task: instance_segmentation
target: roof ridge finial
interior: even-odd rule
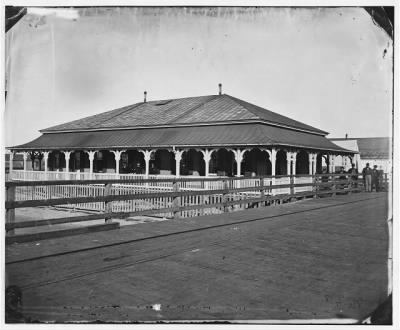
[[[147,91],[144,91],[144,103],[148,102],[147,101]]]
[[[219,88],[219,95],[222,95],[222,84],[220,83],[218,84]]]

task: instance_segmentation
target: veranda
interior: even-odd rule
[[[198,182],[179,180],[179,190],[208,190],[223,189],[223,178],[235,177],[240,180],[232,180],[233,188],[278,185],[289,185],[291,176],[294,184],[312,183],[314,173],[321,173],[324,167],[330,173],[335,173],[334,162],[336,155],[323,152],[304,149],[257,147],[244,148],[190,148],[184,149],[172,147],[168,149],[139,149],[109,150],[27,151],[23,152],[24,170],[14,170],[10,167],[9,179],[27,181],[38,180],[90,180],[113,179],[165,179],[178,178],[182,179],[197,177],[206,179]],[[39,187],[32,189],[19,190],[16,197],[24,199],[29,195],[31,199],[89,196],[100,196],[104,194],[104,185],[91,184],[84,186],[57,186],[45,191]],[[138,183],[114,185],[115,194],[144,193],[153,193],[174,190],[172,183],[155,180],[154,182],[144,184]],[[136,201],[113,207],[123,210],[140,210],[171,202],[160,198],[153,198],[148,201]],[[105,206],[100,203],[65,205],[65,207],[102,211]],[[258,196],[259,192],[249,191],[236,192],[233,199]],[[271,189],[270,195],[283,195],[291,193],[289,187]],[[295,187],[294,192],[311,191],[311,186]],[[351,157],[343,155],[343,166],[350,164]],[[267,176],[262,182],[255,176]],[[28,156],[32,170],[28,171]],[[193,201],[188,202],[195,204],[203,201]],[[214,179],[207,182],[207,178]]]
[[[23,170],[13,170],[12,161],[15,151],[10,151],[10,172],[9,179],[16,180],[58,180],[123,178],[165,178],[193,176],[210,177],[239,177],[243,176],[247,178],[258,175],[284,176],[300,174],[309,174],[322,173],[323,169],[328,173],[333,173],[337,170],[335,166],[335,157],[341,157],[342,165],[346,170],[350,165],[354,156],[349,154],[329,153],[322,151],[306,149],[257,147],[239,148],[200,148],[196,147],[181,149],[173,146],[169,148],[158,149],[72,150],[42,150],[18,151],[23,154],[24,166]],[[31,165],[28,170],[28,161]]]

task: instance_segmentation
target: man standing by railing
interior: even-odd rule
[[[346,177],[343,165],[340,169],[339,174],[342,174],[339,176],[339,180],[343,182],[343,181],[347,180],[347,175]],[[339,185],[340,189],[344,189],[346,188],[346,184],[342,183]]]
[[[356,168],[354,163],[352,163],[351,166],[353,166],[349,169],[348,173],[351,174],[352,186],[352,187],[357,188],[358,186],[358,182],[357,184],[358,178],[358,172],[357,168]]]
[[[380,166],[378,171],[379,175],[378,174],[379,189],[382,191],[386,191],[388,182],[387,180],[388,180],[387,174],[383,172],[382,166]]]
[[[371,192],[372,176],[372,170],[369,166],[369,163],[366,163],[366,167],[363,169],[362,173],[364,181],[365,189],[366,192]]]
[[[374,167],[372,171],[372,189],[375,189],[376,192],[378,192],[380,188],[379,185],[380,177],[380,173],[378,169],[377,170],[377,165],[374,165]]]
[[[137,174],[143,174],[143,170],[141,166],[141,163],[139,162],[138,161],[134,170],[134,173]]]

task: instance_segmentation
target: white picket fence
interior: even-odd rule
[[[173,182],[140,182],[141,179],[145,179],[145,175],[129,174],[95,173],[90,177],[90,173],[68,172],[12,171],[9,176],[15,181],[40,181],[70,179],[92,179],[96,180],[107,179],[139,179],[132,183],[113,184],[111,195],[119,195],[153,193],[169,192],[173,191]],[[60,198],[89,197],[104,196],[105,190],[104,184],[75,184],[73,185],[56,185],[16,187],[16,201]],[[290,184],[290,177],[253,178],[249,177],[244,177],[237,180],[228,180],[229,188],[246,188],[261,187],[261,180],[263,180],[264,195],[281,195],[290,194],[290,188],[268,188],[272,185]],[[172,207],[173,197],[157,196],[149,198],[144,198],[136,200],[114,201],[112,207],[112,212],[130,212]],[[203,181],[177,181],[179,191],[190,191],[221,190],[225,188],[223,180],[208,181],[203,177]],[[180,205],[197,205],[223,203],[223,194],[211,194],[205,195],[180,196]],[[70,204],[60,206],[67,208],[103,212],[105,208],[105,202]],[[248,191],[231,193],[224,197],[229,201],[256,198],[261,195],[261,190],[250,190]],[[187,210],[182,212],[181,217],[189,217],[208,214],[223,213],[223,207],[214,207],[195,210]],[[295,177],[293,183],[312,183],[312,177]],[[150,175],[148,179],[173,179],[174,175]],[[311,191],[313,187],[295,187],[293,192]],[[244,209],[252,205],[245,204],[235,205],[235,210]],[[193,176],[181,176],[180,179],[193,178]],[[168,213],[163,216],[172,217],[173,213]],[[209,179],[219,178],[214,176]]]
[[[305,184],[303,183],[311,184],[313,179],[312,177],[294,177],[294,183],[297,184]],[[300,192],[304,192],[313,190],[311,186],[305,186],[303,187],[294,187],[294,191],[295,193]]]
[[[104,173],[94,173],[82,172],[38,171],[33,171],[13,170],[9,175],[9,179],[20,181],[36,181],[59,180],[83,180],[122,179],[146,179],[145,174],[126,174]],[[215,190],[224,188],[222,181],[199,181],[195,182],[191,181],[180,182],[180,188],[184,190],[186,189],[205,190]],[[234,181],[234,188],[240,188],[260,186],[260,179],[248,178],[243,178],[240,180]],[[172,182],[149,182],[144,184],[147,187],[168,188],[172,189]],[[176,177],[173,175],[149,175],[147,179],[172,179]],[[281,178],[279,179],[275,179],[276,184],[283,183],[289,183],[288,178]],[[205,178],[198,176],[180,176],[181,179],[190,178]],[[264,179],[264,186],[269,186],[271,183],[271,179]],[[216,175],[209,178],[218,178]],[[281,193],[285,193],[283,189]]]

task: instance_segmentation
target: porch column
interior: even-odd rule
[[[27,160],[28,154],[27,152],[23,152],[23,164],[24,170],[26,173],[27,169]]]
[[[291,175],[291,164],[292,156],[292,152],[288,151],[286,152],[287,166],[287,175]]]
[[[296,175],[296,164],[297,156],[297,152],[293,152],[292,155],[292,161],[293,159],[292,166],[292,174],[295,175]]]
[[[327,163],[328,161],[327,167],[328,173],[332,173],[332,159],[330,154],[328,154],[327,157]]]
[[[336,155],[332,155],[332,171],[334,174],[335,170],[335,165]]]
[[[182,155],[184,151],[182,150],[175,150],[174,152],[175,156],[176,166],[176,177],[179,177],[180,175],[180,164],[182,157]]]
[[[331,155],[329,156],[330,160],[329,162],[330,164],[330,173],[334,173],[335,171],[335,157],[337,156],[333,155]]]
[[[50,152],[47,151],[43,152],[44,163],[44,167],[45,177],[47,180],[48,164],[48,159],[49,153]]]
[[[151,154],[156,151],[154,150],[139,150],[139,152],[143,153],[145,162],[145,177],[148,178],[149,176],[150,166]]]
[[[94,157],[97,151],[86,151],[85,149],[84,153],[85,151],[88,155],[89,159],[89,174],[91,180],[93,177],[93,165]]]
[[[316,171],[316,162],[317,154],[315,153],[310,153],[309,156],[309,173],[310,175],[314,175]]]
[[[119,174],[119,164],[121,155],[121,151],[115,151],[114,155],[115,157],[116,167],[115,171],[118,176]]]
[[[330,155],[328,154],[325,155],[327,156],[322,158],[325,159],[327,171],[328,174],[330,171],[330,167],[331,169],[330,164]]]
[[[23,168],[24,173],[23,176],[25,182],[26,178],[27,164],[27,162],[28,152],[24,152],[22,153],[23,155],[23,166],[24,170]]]
[[[209,175],[209,163],[211,159],[211,154],[207,154],[204,156],[205,166],[205,177],[208,177]],[[207,149],[206,152],[208,151]]]
[[[65,155],[66,169],[66,173],[64,174],[64,178],[65,180],[70,179],[69,170],[70,170],[69,167],[69,163],[71,152],[72,151],[63,151],[64,155]]]
[[[121,153],[125,151],[126,150],[117,150],[113,151],[112,149],[112,153],[113,153],[115,157],[116,167],[115,171],[116,175],[119,175],[119,164],[121,156]]]
[[[209,165],[211,158],[211,156],[214,151],[215,150],[204,149],[206,150],[199,149],[199,151],[203,154],[203,158],[205,163],[205,177],[208,177],[209,175]]]
[[[314,175],[316,174],[317,164],[317,159],[318,155],[316,152],[314,155],[313,170],[312,174]]]
[[[69,163],[71,151],[63,151],[63,152],[65,156],[66,168],[66,172],[69,172]]]
[[[13,167],[13,163],[14,153],[13,151],[10,151],[9,162],[9,172],[12,176]]]
[[[360,155],[358,154],[354,154],[353,159],[354,159],[354,163],[357,170],[359,169],[360,161]]]
[[[271,160],[271,175],[274,176],[276,175],[276,156],[277,152],[275,148],[272,148],[271,153],[271,157],[270,162]]]
[[[235,152],[234,150],[235,160],[237,164],[237,175],[235,176],[240,177],[241,175],[241,162],[243,161],[243,157],[244,153],[248,150],[243,150],[237,149]]]

